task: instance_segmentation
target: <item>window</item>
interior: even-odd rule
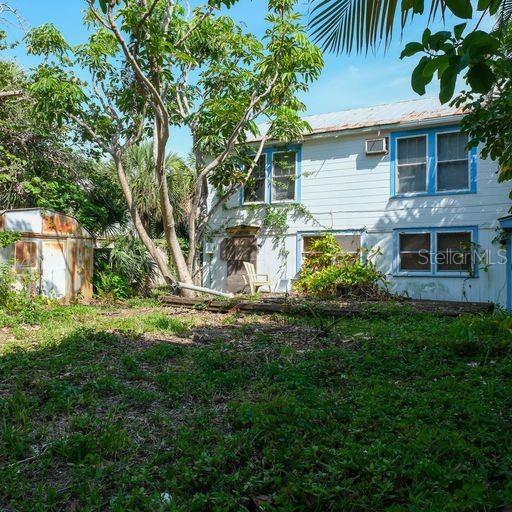
[[[334,235],[341,249],[345,252],[355,256],[359,254],[361,247],[361,235],[359,234],[340,234]],[[303,240],[302,261],[303,261],[310,256],[320,254],[317,252],[313,251],[311,246],[314,241],[319,239],[323,235],[320,234],[316,235],[311,235],[303,236]]]
[[[430,272],[431,268],[431,238],[430,233],[399,233],[399,271],[416,271]]]
[[[437,190],[441,191],[464,190],[469,188],[469,163],[467,146],[468,142],[468,136],[457,131],[450,133],[439,133],[437,136]]]
[[[475,193],[477,189],[477,148],[467,148],[468,142],[468,136],[460,132],[459,126],[443,126],[390,134],[391,192],[393,196],[401,196],[455,194]]]
[[[437,235],[437,257],[436,255],[437,271],[442,272],[452,271],[459,272],[471,272],[472,268],[472,244],[470,232],[439,232]]]
[[[297,155],[295,151],[287,151],[285,152],[274,152],[273,157],[272,196],[272,201],[280,201],[295,200],[295,195],[296,165]]]
[[[244,187],[244,202],[265,202],[265,189],[266,167],[266,155],[262,154],[259,159]]]
[[[417,275],[471,275],[474,269],[475,255],[475,243],[477,236],[477,228],[428,228],[419,230],[399,232],[396,240],[397,249],[396,269],[399,273]]]
[[[418,136],[414,137],[401,138],[397,140],[397,170],[398,192],[400,194],[423,192],[427,192],[427,140],[426,136]]]
[[[31,272],[37,268],[37,252],[38,246],[37,242],[33,241],[21,240],[15,243],[14,256],[15,269],[17,273]]]

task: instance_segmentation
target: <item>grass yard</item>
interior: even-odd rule
[[[512,505],[512,371],[511,336],[503,317],[490,315],[450,319],[386,308],[379,317],[370,314],[342,320],[326,332],[330,319],[243,316],[163,309],[149,302],[117,307],[52,306],[28,317],[13,318],[0,314],[0,511],[309,511],[482,511],[509,510]]]

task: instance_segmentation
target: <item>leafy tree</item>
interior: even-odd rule
[[[30,85],[28,77],[15,63],[0,60],[0,90],[21,90],[20,96],[7,98],[0,102],[0,204],[2,208],[39,207],[60,211],[74,216],[86,227],[97,234],[103,232],[113,225],[124,221],[126,208],[117,182],[112,174],[104,164],[98,163],[71,149],[64,143],[69,135],[65,128],[57,130],[34,118],[28,89]]]
[[[223,11],[234,4],[235,0],[211,0],[189,12],[186,2],[167,0],[88,0],[86,19],[92,32],[87,43],[72,49],[53,25],[45,25],[30,32],[26,41],[29,53],[44,56],[44,61],[35,71],[31,92],[37,99],[37,114],[59,126],[69,126],[86,143],[111,156],[137,232],[168,282],[176,281],[144,226],[124,165],[124,157],[129,148],[146,136],[152,140],[155,179],[154,186],[158,190],[166,240],[180,282],[191,283],[199,247],[209,218],[206,207],[209,185],[218,190],[217,205],[247,179],[268,138],[283,140],[298,139],[307,126],[298,115],[305,107],[296,97],[319,75],[322,65],[321,53],[306,37],[299,15],[294,10],[295,0],[270,0],[266,31],[262,38],[248,33]],[[173,126],[188,126],[193,136],[196,178],[189,197],[190,207],[188,214],[189,254],[187,260],[180,247],[169,185],[166,174],[166,147]],[[271,128],[257,149],[248,143],[249,136],[257,131],[256,120],[267,118]],[[77,79],[76,67],[86,70],[91,78],[86,81]]]
[[[457,78],[463,76],[468,88],[456,96],[452,103],[465,109],[466,114],[462,122],[462,129],[469,134],[470,146],[482,145],[482,155],[499,161],[500,167],[500,180],[512,180],[512,155],[510,113],[512,109],[512,27],[512,0],[480,0],[474,5],[468,0],[432,0],[428,5],[421,0],[382,0],[375,1],[359,0],[313,0],[313,14],[311,26],[314,37],[323,43],[323,48],[337,52],[375,48],[382,40],[387,44],[392,36],[396,20],[400,18],[402,30],[412,17],[428,8],[430,22],[438,15],[443,16],[448,11],[461,20],[451,28],[433,33],[427,26],[421,40],[408,43],[403,50],[401,57],[421,56],[411,76],[412,89],[420,95],[424,95],[426,86],[436,78],[440,84],[439,100],[443,103],[453,100]],[[479,28],[485,16],[494,16],[497,22],[492,30],[486,31]],[[468,24],[471,19],[473,28],[469,29]]]
[[[429,22],[440,16],[444,18],[447,11],[462,20],[451,29],[432,33],[428,26],[423,33],[421,41],[408,43],[402,53],[402,58],[423,54],[412,76],[412,88],[420,95],[425,94],[425,88],[432,80],[436,73],[440,83],[440,99],[444,104],[453,97],[457,78],[462,73],[474,93],[489,93],[496,80],[493,68],[495,59],[502,57],[500,50],[500,41],[512,16],[512,0],[479,0],[475,8],[470,0],[431,0],[429,7]],[[414,15],[423,14],[426,6],[424,0],[404,0],[399,4],[398,0],[380,0],[376,2],[365,0],[313,0],[313,17],[311,26],[314,37],[321,41],[324,48],[338,52],[374,48],[382,41],[388,44],[399,17],[402,29]],[[478,28],[484,16],[497,16],[498,23],[494,30],[487,32]],[[468,20],[477,21],[473,30],[467,31]]]
[[[470,89],[461,93],[455,100],[455,105],[464,106],[467,112],[462,121],[462,128],[471,135],[471,145],[482,144],[481,154],[485,158],[489,157],[499,162],[499,181],[512,180],[512,126],[511,122],[512,102],[512,24],[508,23],[504,29],[504,33],[501,39],[499,51],[500,55],[493,60],[491,64],[495,80],[493,87],[487,95],[480,94]]]

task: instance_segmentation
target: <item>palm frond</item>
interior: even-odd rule
[[[500,8],[497,14],[496,29],[500,31],[505,32],[510,29],[509,25],[511,24],[512,20],[512,0],[502,0]]]
[[[390,41],[400,15],[400,25],[402,30],[410,18],[409,11],[401,11],[398,0],[310,0],[311,4],[310,30],[313,38],[324,50],[336,53],[350,52],[354,49],[358,52],[365,50],[374,49],[382,43],[387,46]],[[444,0],[431,0],[430,13],[431,18],[444,14]]]

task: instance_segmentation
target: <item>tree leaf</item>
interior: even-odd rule
[[[457,25],[456,25],[453,30],[454,35],[456,39],[460,39],[464,30],[466,29],[467,23],[462,23]]]
[[[429,57],[423,56],[416,67],[413,72],[411,78],[411,85],[413,89],[417,94],[421,95],[425,95],[425,87],[429,82],[428,78],[423,76],[423,72],[426,66],[430,60]]]
[[[441,47],[451,36],[451,32],[447,31],[440,31],[430,36],[429,44],[430,48],[436,51],[438,51]]]
[[[443,73],[440,78],[440,91],[439,98],[441,103],[444,104],[448,102],[453,96],[455,88],[458,72],[457,67],[452,66],[448,66]]]
[[[496,78],[491,68],[487,64],[483,63],[478,63],[478,64],[471,66],[466,76],[466,78],[473,91],[478,93],[485,94],[489,92],[495,82]]]
[[[401,53],[400,58],[400,59],[414,55],[419,52],[423,51],[424,47],[421,43],[417,42],[409,42],[405,47]]]
[[[107,0],[99,0],[100,7],[103,13],[107,14]]]
[[[458,17],[464,19],[472,19],[473,9],[470,0],[445,0],[445,3],[449,10]]]
[[[430,29],[426,28],[423,33],[422,38],[422,42],[424,46],[424,47],[428,48],[429,40],[430,42],[431,33]]]

